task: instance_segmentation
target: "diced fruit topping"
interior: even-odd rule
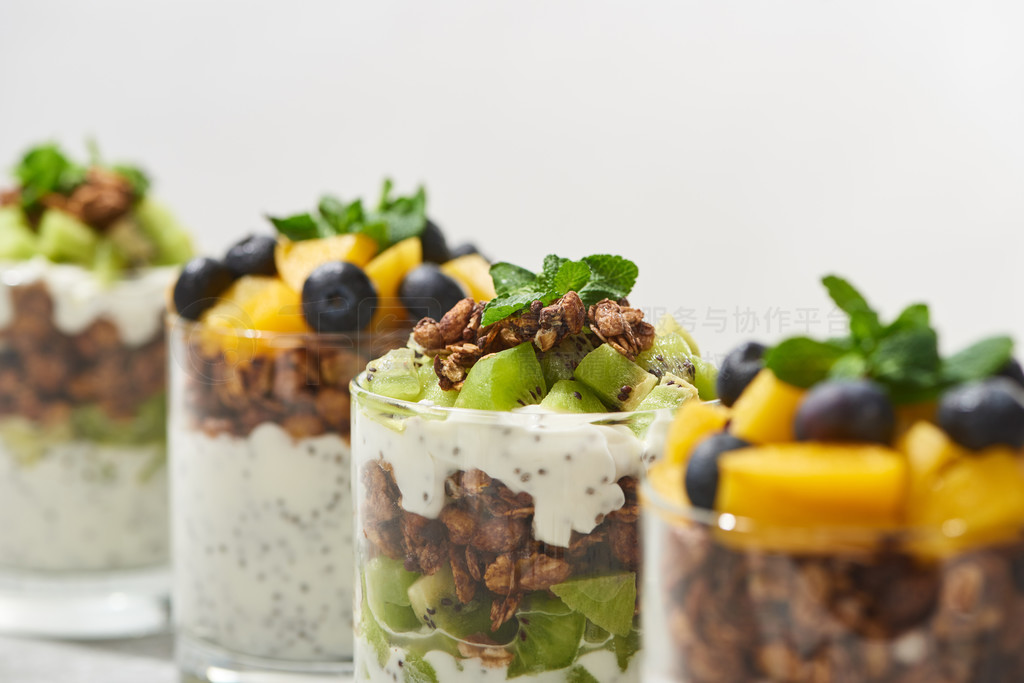
[[[235,278],[234,274],[224,266],[223,262],[207,257],[196,257],[185,265],[173,289],[173,301],[178,314],[187,319],[197,320],[202,313],[216,303],[219,297],[231,284]]]
[[[221,294],[216,303],[205,311],[200,318],[201,323],[212,328],[255,329],[268,332],[287,333],[303,332],[308,329],[303,314],[299,295],[277,278],[265,276],[249,275],[240,278]]]
[[[730,413],[724,406],[696,401],[688,401],[680,408],[669,430],[666,460],[672,463],[685,465],[695,445],[706,437],[723,430],[730,419]]]
[[[898,449],[906,455],[909,469],[909,494],[912,508],[916,500],[929,493],[935,480],[947,465],[969,454],[966,450],[954,443],[942,429],[928,421],[918,421],[899,439]]]
[[[367,265],[377,252],[377,244],[372,238],[362,234],[346,234],[319,239],[296,242],[281,240],[276,244],[275,258],[277,270],[284,281],[296,291],[301,292],[307,279],[318,267],[327,263],[343,261],[362,267]]]
[[[724,405],[731,406],[735,403],[746,388],[764,367],[763,356],[768,347],[756,342],[747,342],[730,352],[723,361],[717,379],[717,394]]]
[[[472,254],[455,257],[441,266],[441,270],[461,284],[476,301],[490,301],[496,297],[494,285],[490,273],[490,263],[482,256],[478,254]]]
[[[574,378],[574,373],[581,360],[589,353],[594,350],[594,338],[590,335],[577,334],[568,336],[555,346],[539,354],[539,359],[545,378],[548,387],[552,387],[560,380],[568,380]]]
[[[806,442],[768,445],[737,450],[725,454],[718,461],[720,481],[714,509],[756,519],[763,524],[804,527],[818,525],[890,526],[901,522],[907,483],[907,460],[898,452],[879,445],[849,445]]]
[[[417,618],[430,630],[439,630],[449,635],[462,639],[478,634],[491,635],[490,602],[476,597],[465,604],[458,598],[451,566],[446,566],[432,575],[423,575],[410,585],[407,592],[410,606]]]
[[[719,433],[702,440],[694,449],[688,458],[684,481],[687,497],[696,508],[714,509],[715,498],[718,490],[719,472],[719,459],[726,452],[748,447],[749,443],[727,433]]]
[[[753,443],[761,444],[793,441],[795,437],[794,432],[794,419],[805,394],[804,390],[792,386],[779,380],[770,370],[761,370],[734,404],[730,431],[739,437]]]
[[[39,236],[39,251],[51,261],[83,264],[92,264],[99,235],[86,224],[68,213],[55,209],[50,209],[44,212],[38,228]]]
[[[881,386],[870,380],[832,380],[815,385],[804,397],[794,419],[795,439],[805,441],[860,442],[891,443],[895,425],[895,412],[887,394]]]
[[[224,259],[224,265],[238,276],[249,275],[275,276],[277,272],[275,257],[276,240],[268,235],[254,235],[245,238],[229,248]]]
[[[707,401],[718,399],[717,386],[718,368],[711,362],[695,355],[690,358],[694,365],[694,376],[692,383],[697,390],[701,399]]]
[[[467,376],[455,405],[461,408],[506,411],[540,402],[544,397],[544,378],[532,344],[521,344],[512,348],[487,356],[478,361]]]
[[[581,382],[572,380],[557,380],[539,405],[555,412],[570,413],[598,413],[606,411],[604,406],[594,393]]]
[[[366,265],[365,272],[374,284],[380,298],[385,300],[392,299],[398,296],[400,284],[407,274],[423,262],[423,251],[419,238],[408,238],[388,248],[376,256]]]
[[[334,261],[318,266],[306,279],[302,289],[302,307],[307,322],[316,332],[350,332],[363,329],[370,323],[377,306],[377,295],[372,283],[362,268],[350,262]]]
[[[364,569],[366,600],[377,619],[394,632],[414,631],[420,627],[421,622],[412,608],[408,590],[418,580],[419,574],[404,569],[403,562],[382,556],[369,560]]]
[[[428,363],[419,367],[418,373],[422,390],[419,400],[428,402],[436,406],[445,407],[453,407],[460,393],[455,390],[445,390],[441,389],[438,378],[433,368],[432,364]]]
[[[422,244],[423,261],[430,263],[441,264],[449,261],[452,257],[448,248],[445,236],[441,230],[431,219],[426,218],[423,230],[420,236],[420,240]]]
[[[689,346],[683,338],[675,332],[655,337],[652,347],[637,356],[636,363],[642,368],[660,378],[667,374],[671,374],[691,382],[694,378],[695,372],[694,364],[691,359],[691,351]]]
[[[633,411],[659,382],[656,377],[628,359],[606,343],[586,355],[576,368],[574,376],[593,391],[604,404],[617,411]]]
[[[667,408],[677,408],[685,402],[698,397],[698,390],[691,384],[684,379],[666,373],[658,385],[653,388],[637,407],[638,411],[656,410]]]
[[[467,296],[456,281],[444,273],[433,263],[425,263],[411,270],[402,281],[399,290],[399,296],[403,306],[415,318],[431,318],[438,320],[457,303]]]
[[[1024,390],[1011,380],[1001,377],[997,377],[980,382],[965,384],[950,390],[943,395],[939,403],[937,416],[938,424],[950,435],[953,440],[971,450],[980,450],[993,445],[1005,445],[1015,449],[1024,448]]]
[[[370,362],[366,370],[367,389],[377,394],[402,400],[414,400],[418,398],[421,392],[421,386],[418,368],[415,363],[414,353],[411,349],[405,348],[390,351],[382,357]]]
[[[0,259],[7,260],[19,260],[31,258],[38,252],[37,237],[20,209],[14,206],[0,207]]]

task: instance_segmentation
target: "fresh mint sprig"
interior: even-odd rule
[[[799,336],[782,341],[765,354],[765,365],[782,381],[805,388],[829,378],[871,378],[886,387],[894,403],[903,404],[932,400],[951,385],[990,377],[1009,361],[1013,353],[1013,340],[1004,336],[987,338],[947,358],[942,358],[938,349],[938,335],[930,324],[930,313],[927,305],[918,303],[908,306],[888,325],[883,324],[878,314],[851,284],[837,276],[826,276],[822,281],[835,304],[850,317],[850,331],[847,337],[821,341]]]
[[[605,298],[616,300],[627,296],[634,286],[638,273],[636,264],[620,256],[602,254],[588,256],[576,261],[550,254],[545,258],[541,272],[536,274],[524,268],[505,262],[499,262],[492,265],[490,271],[497,295],[485,307],[481,324],[486,325],[498,322],[519,312],[538,300],[546,306],[570,291],[577,292],[587,307]]]
[[[365,234],[374,239],[382,250],[407,238],[421,235],[426,225],[426,194],[424,188],[420,186],[413,195],[392,197],[391,193],[393,185],[390,179],[385,179],[378,205],[372,210],[365,209],[360,198],[348,203],[333,195],[326,195],[321,198],[315,211],[282,217],[266,216],[279,233],[294,241],[299,241],[346,234]]]

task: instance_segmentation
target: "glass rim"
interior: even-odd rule
[[[628,420],[639,415],[663,416],[669,418],[676,412],[677,408],[660,408],[640,411],[588,413],[561,413],[550,411],[503,411],[456,407],[439,406],[389,397],[373,393],[363,383],[368,372],[364,369],[350,381],[349,388],[353,400],[370,398],[374,401],[395,407],[403,411],[442,419],[448,416],[457,416],[467,419],[474,418],[484,422],[507,425],[535,425],[541,422],[552,424],[591,424],[598,422],[613,426],[617,423],[625,425]]]
[[[186,318],[169,308],[164,316],[166,330],[170,332],[178,331],[187,333],[202,330],[207,330],[224,337],[235,337],[239,339],[268,341],[277,340],[296,342],[322,341],[349,342],[356,342],[376,340],[390,336],[407,336],[411,333],[414,323],[410,322],[404,325],[377,331],[366,329],[349,332],[320,332],[314,331],[286,332],[222,325],[215,325]]]
[[[641,480],[639,490],[641,507],[648,510],[643,514],[655,514],[671,526],[695,525],[728,534],[737,539],[765,536],[777,539],[800,539],[801,552],[810,552],[814,546],[808,542],[819,539],[831,545],[819,547],[821,553],[830,553],[836,542],[846,542],[862,550],[866,543],[876,546],[890,544],[896,549],[905,544],[922,543],[941,541],[963,543],[964,547],[956,546],[956,554],[973,549],[995,545],[994,541],[973,542],[975,530],[970,529],[962,519],[950,519],[938,526],[909,524],[881,525],[814,523],[795,525],[764,522],[756,518],[698,508],[690,504],[683,505],[662,495],[652,483],[651,470],[669,466],[665,461],[656,461]],[[1003,539],[1001,543],[1024,542],[1024,524],[995,527],[988,530]],[[767,542],[762,549],[766,551],[779,550]],[[1010,534],[1010,530],[1016,530],[1016,535]]]

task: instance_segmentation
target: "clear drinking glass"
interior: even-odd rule
[[[661,453],[673,411],[573,415],[524,411],[504,412],[443,408],[385,398],[363,389],[363,376],[352,384],[353,411],[352,456],[356,506],[356,681],[469,681],[513,679],[547,681],[638,681],[640,636],[637,603],[637,576],[640,570],[637,483],[651,458]]]
[[[368,360],[406,342],[409,328],[374,334],[279,334],[240,329],[220,329],[172,317],[169,332],[171,348],[170,453],[175,616],[179,666],[188,679],[214,682],[292,680],[295,675],[330,677],[351,669],[353,566],[348,384]]]
[[[153,268],[108,284],[86,269],[37,259],[0,267],[0,603],[0,631],[43,636],[85,638],[120,637],[160,631],[167,625],[168,508],[165,457],[166,350],[163,332],[164,292],[175,276],[177,268]]]
[[[644,615],[645,619],[644,680],[658,683],[851,681],[1000,683],[1024,680],[1024,544],[1020,534],[981,545],[965,546],[956,523],[938,529],[794,528],[767,527],[752,520],[690,508],[673,499],[671,488],[682,486],[680,470],[674,480],[663,471],[653,475],[641,489],[645,546]]]

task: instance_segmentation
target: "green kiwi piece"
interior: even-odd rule
[[[37,237],[27,222],[23,213],[19,207],[15,206],[0,207],[0,259],[7,260],[22,260],[31,258],[38,253]]]
[[[460,393],[456,390],[451,390],[445,391],[440,388],[438,378],[433,368],[433,364],[429,362],[420,366],[418,372],[421,385],[423,389],[419,399],[421,401],[429,401],[436,406],[443,407],[453,407]]]
[[[656,335],[661,336],[670,333],[675,333],[681,336],[689,346],[691,355],[696,356],[700,356],[700,348],[690,332],[683,326],[670,314],[666,314],[660,319],[655,328]]]
[[[575,377],[592,390],[605,405],[617,411],[633,411],[658,383],[658,378],[624,356],[607,344],[603,344],[583,358],[575,371]]]
[[[456,407],[488,410],[505,411],[540,402],[544,397],[545,380],[532,343],[528,342],[484,357],[471,368],[455,403]]]
[[[674,332],[669,332],[660,336],[656,336],[652,347],[637,356],[636,363],[642,368],[660,378],[667,374],[671,374],[689,381],[693,380],[695,368],[691,358],[692,354],[691,348],[682,336]]]
[[[365,567],[366,600],[377,619],[394,632],[401,632],[419,629],[421,624],[411,606],[408,590],[419,577],[417,573],[406,571],[401,561],[379,556],[371,560]]]
[[[38,227],[40,252],[52,261],[74,263],[90,267],[93,263],[94,254],[99,238],[98,234],[87,225],[68,213],[54,209],[48,209],[43,214]]]
[[[558,380],[573,380],[573,374],[579,363],[595,346],[591,335],[582,333],[568,336],[557,345],[538,356],[548,389],[553,387]]]
[[[695,371],[692,383],[697,389],[702,400],[708,401],[718,399],[717,386],[718,368],[712,363],[698,356],[693,356],[691,359],[694,365]]]
[[[507,677],[511,679],[519,676],[537,674],[547,671],[555,671],[569,667],[578,657],[586,627],[586,618],[580,613],[569,608],[559,599],[539,590],[528,595],[517,615],[519,630],[512,647],[515,656],[508,668]]]
[[[637,408],[638,411],[653,410],[677,407],[686,401],[698,397],[698,390],[689,382],[672,374],[666,374],[661,381],[641,402]]]
[[[135,205],[133,212],[140,231],[157,249],[153,261],[154,265],[173,265],[183,263],[192,257],[194,251],[191,239],[188,233],[166,207],[146,197]]]
[[[382,357],[372,361],[367,365],[366,376],[366,385],[368,390],[382,396],[403,400],[417,400],[421,392],[419,372],[415,360],[415,355],[411,348],[402,348],[390,351]]]
[[[420,622],[431,630],[437,630],[459,639],[482,634],[496,640],[496,634],[491,633],[491,623],[490,612],[491,600],[478,596],[465,605],[457,598],[451,566],[446,566],[432,575],[422,575],[408,587],[407,592],[411,609]]]
[[[559,380],[552,386],[544,400],[540,402],[540,406],[556,412],[567,413],[601,413],[606,411],[603,404],[592,391],[579,381],[573,380]]]

